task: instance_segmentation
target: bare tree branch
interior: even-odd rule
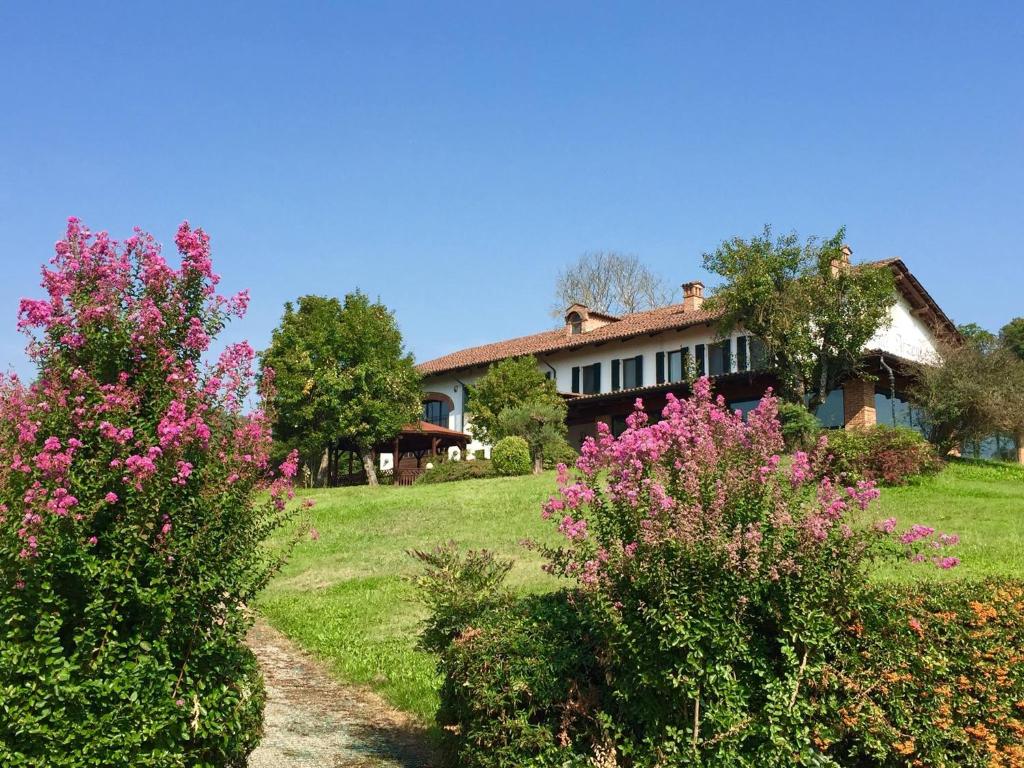
[[[559,273],[555,288],[556,303],[552,309],[552,315],[559,316],[572,303],[580,303],[597,312],[618,315],[640,311],[671,303],[674,292],[662,278],[656,275],[635,256],[613,252],[591,252],[585,254]]]

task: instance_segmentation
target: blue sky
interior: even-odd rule
[[[71,213],[119,238],[139,224],[170,246],[175,226],[185,218],[209,230],[225,291],[252,288],[251,314],[226,335],[264,346],[286,300],[307,293],[342,295],[357,286],[393,308],[417,358],[549,327],[552,284],[558,268],[589,249],[633,252],[675,284],[701,277],[700,255],[728,236],[754,234],[766,223],[803,234],[828,234],[844,223],[857,260],[900,255],[957,322],[975,321],[994,329],[1023,310],[1020,224],[1024,211],[1024,15],[1014,3],[621,3],[479,2],[461,3],[208,3],[56,4],[3,2],[0,13],[0,365],[27,371],[14,325],[18,298],[38,294],[38,272]]]

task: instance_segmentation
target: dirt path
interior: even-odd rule
[[[250,757],[249,768],[428,768],[436,764],[426,744],[424,730],[408,716],[391,708],[372,692],[339,683],[330,677],[321,666],[263,620],[259,620],[249,634],[249,643],[260,662],[268,692],[263,741]]]

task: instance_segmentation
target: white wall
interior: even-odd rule
[[[918,317],[912,313],[911,305],[901,296],[891,311],[891,324],[886,328],[880,329],[866,345],[865,349],[879,349],[907,359],[923,362],[934,360],[937,354],[936,339],[931,329]]]

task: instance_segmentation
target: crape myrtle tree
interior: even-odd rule
[[[487,373],[470,388],[467,408],[471,416],[471,430],[476,440],[493,445],[506,436],[523,436],[530,448],[536,472],[541,470],[545,454],[554,453],[565,445],[566,425],[566,406],[564,400],[558,393],[554,381],[547,378],[538,370],[536,360],[530,355],[500,361],[489,366]]]
[[[46,298],[21,300],[18,326],[30,337],[28,352],[39,368],[31,385],[12,376],[0,378],[0,766],[242,766],[259,737],[264,695],[255,660],[243,642],[252,617],[247,605],[280,565],[283,549],[267,550],[263,542],[291,514],[285,509],[297,460],[291,455],[278,470],[270,462],[269,416],[249,399],[254,353],[247,343],[228,345],[214,363],[202,357],[230,317],[243,315],[249,298],[244,292],[230,299],[217,295],[207,234],[184,223],[176,234],[180,268],[167,264],[152,237],[139,231],[121,243],[91,232],[72,217],[49,268],[42,271]]]
[[[888,267],[865,265],[848,267],[843,247],[845,228],[826,240],[809,239],[802,243],[794,232],[774,238],[770,227],[748,240],[737,237],[724,242],[712,253],[704,254],[704,267],[725,280],[705,306],[723,311],[719,329],[724,335],[741,326],[764,342],[768,365],[780,377],[780,395],[794,402],[806,401],[812,411],[825,400],[829,392],[843,380],[858,371],[864,346],[888,321],[889,311],[896,299],[893,277]]]
[[[347,294],[343,303],[333,298],[306,296],[299,299],[298,309],[288,304],[283,318],[262,358],[262,364],[274,370],[278,381],[275,403],[279,412],[274,431],[279,438],[308,451],[327,450],[334,466],[341,449],[351,447],[359,454],[370,485],[379,484],[373,458],[374,447],[395,437],[403,426],[420,418],[422,391],[411,353],[407,352],[393,314],[382,303],[370,301],[361,291]],[[332,465],[331,476],[337,471]]]

